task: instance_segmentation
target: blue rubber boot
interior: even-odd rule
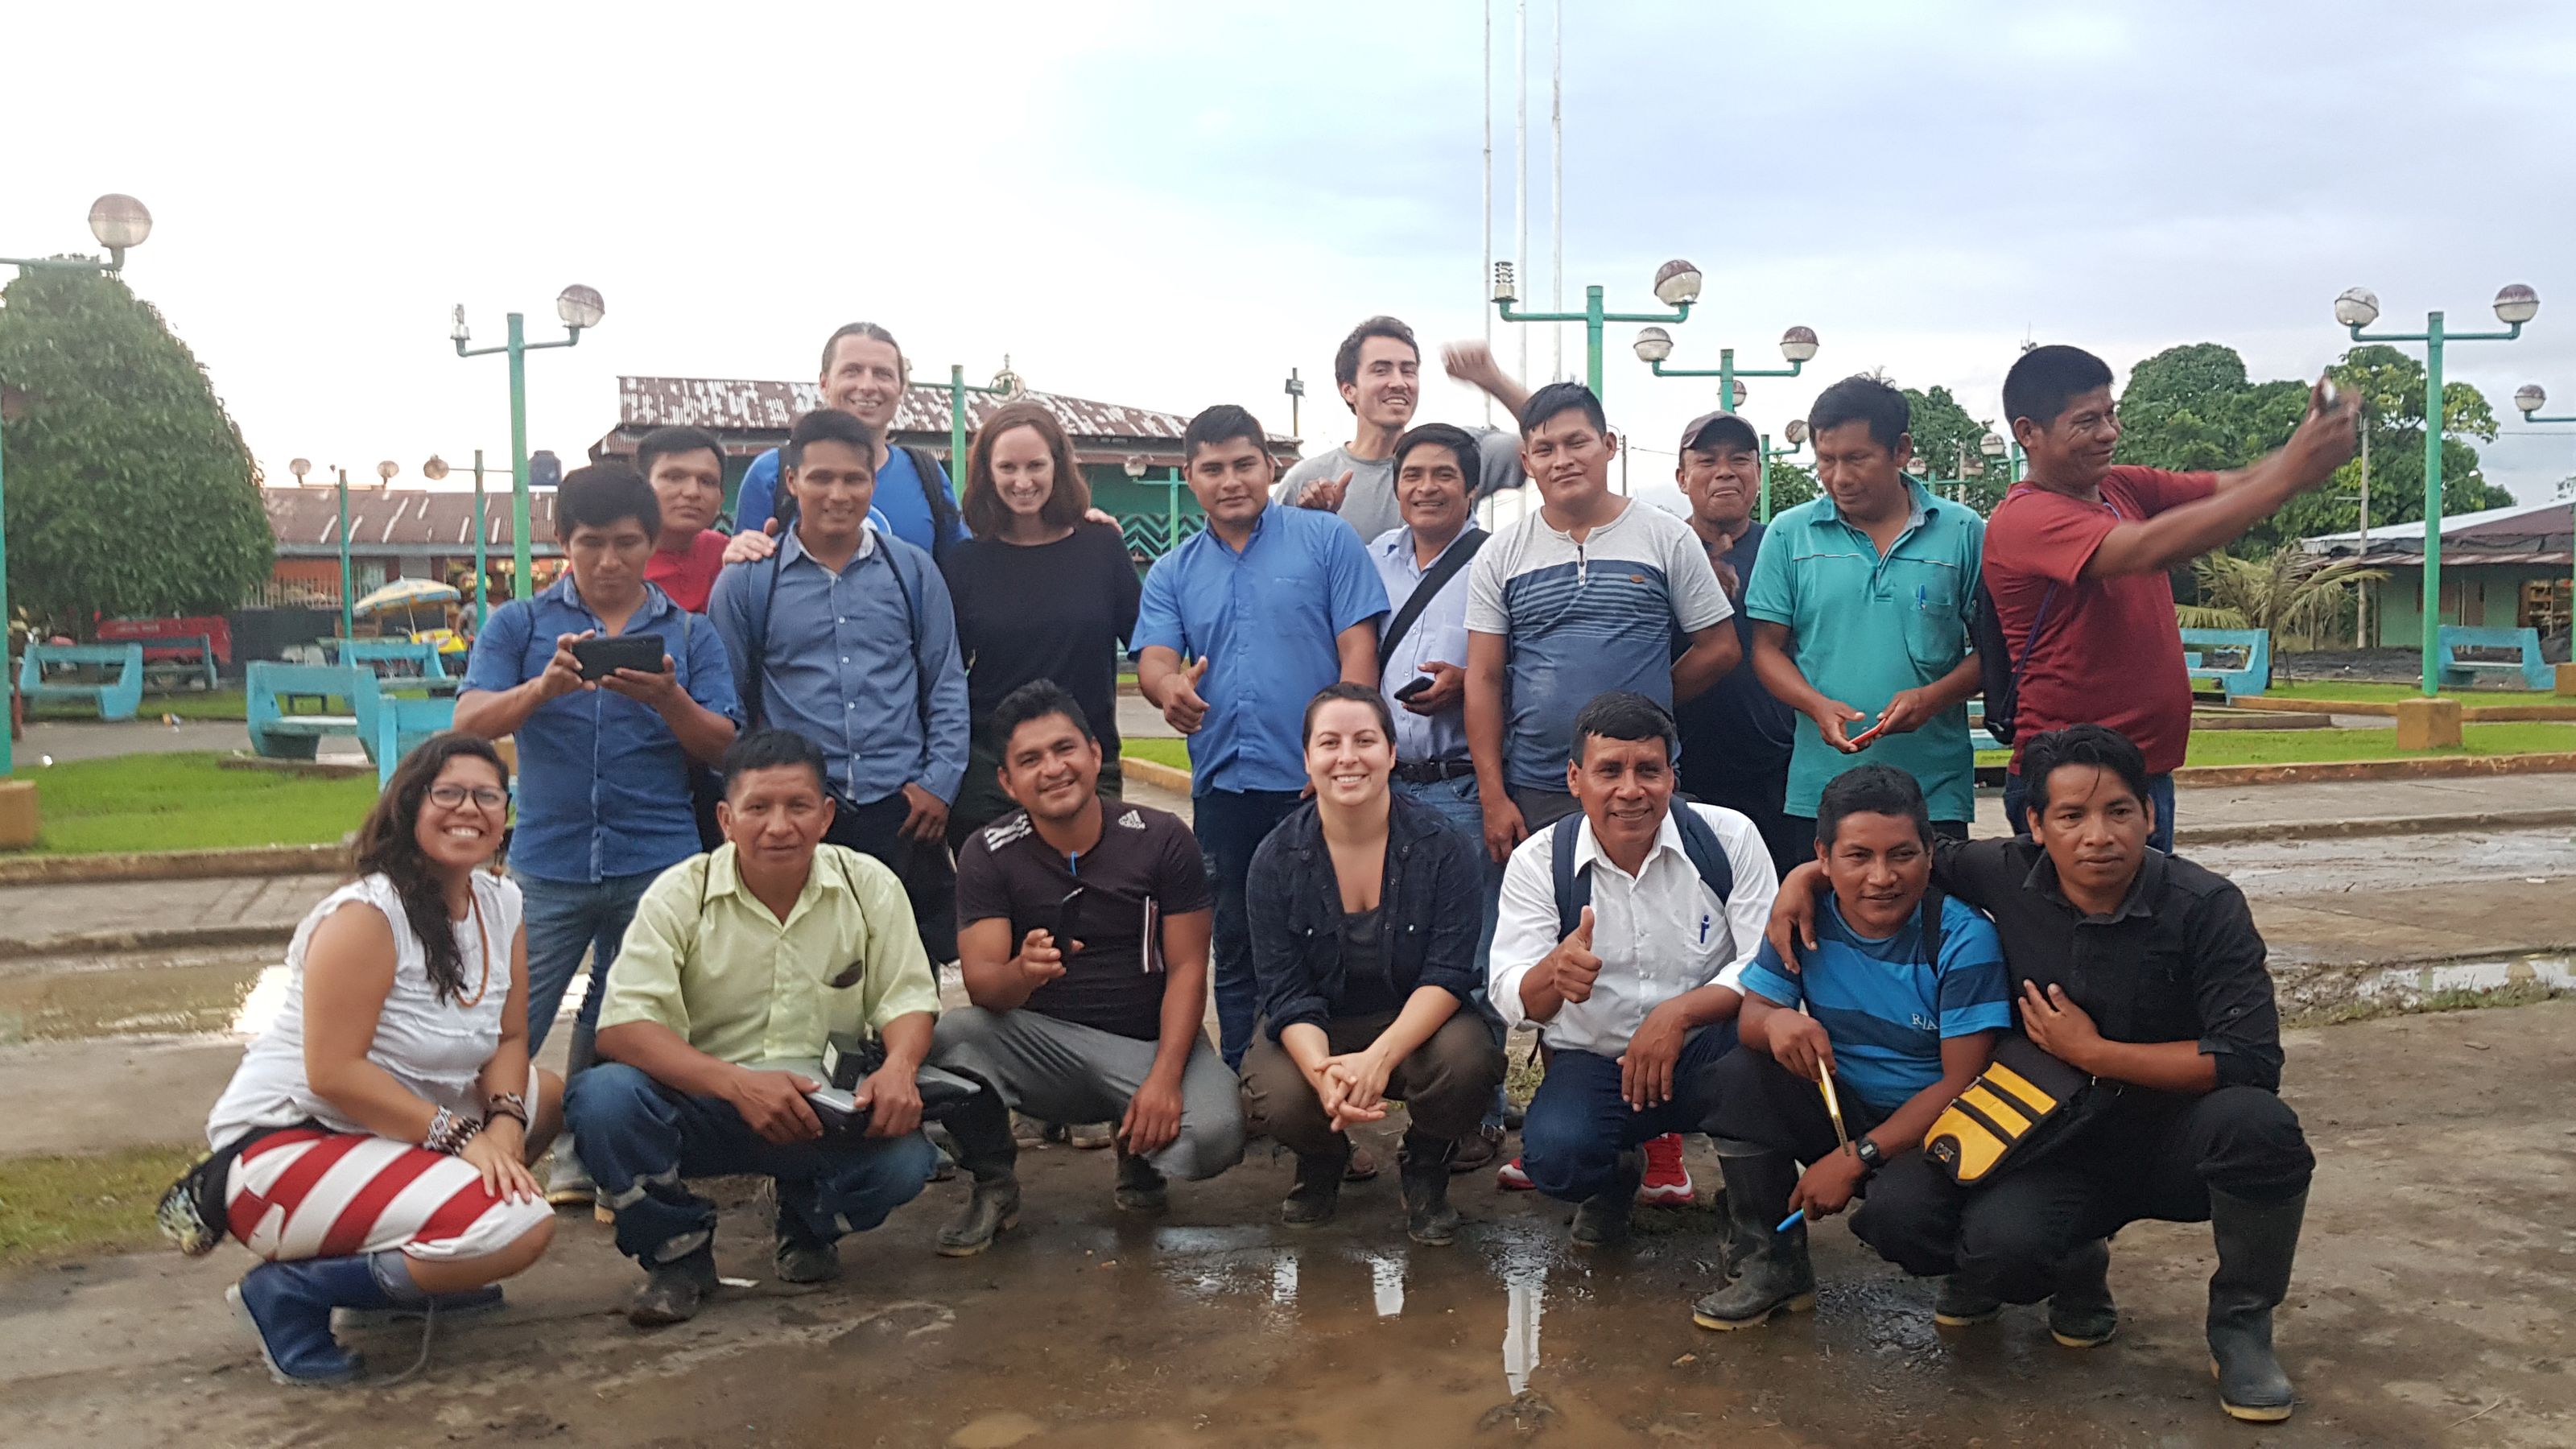
[[[364,1310],[390,1308],[397,1302],[366,1255],[265,1263],[251,1270],[226,1296],[237,1312],[254,1330],[272,1377],[281,1384],[326,1386],[356,1379],[363,1367],[362,1357],[341,1347],[330,1333],[331,1311],[336,1307]]]

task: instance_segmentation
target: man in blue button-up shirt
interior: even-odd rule
[[[1207,520],[1207,529],[1156,561],[1145,582],[1135,633],[1140,692],[1189,743],[1193,780],[1193,827],[1207,860],[1215,905],[1214,984],[1225,1061],[1236,1069],[1251,1044],[1256,1008],[1244,887],[1253,852],[1274,826],[1295,808],[1307,782],[1302,741],[1303,712],[1315,693],[1336,681],[1378,684],[1375,620],[1389,609],[1386,591],[1357,537],[1333,515],[1269,502],[1276,469],[1260,424],[1241,406],[1218,405],[1193,418],[1182,441],[1188,482]]]
[[[953,957],[953,878],[946,873],[944,840],[948,810],[964,777],[970,732],[966,685],[948,591],[929,553],[875,528],[868,520],[875,484],[875,432],[849,413],[822,409],[799,418],[784,449],[785,481],[796,513],[773,557],[726,567],[713,592],[709,615],[725,641],[749,717],[766,726],[792,729],[821,747],[838,804],[826,841],[876,857],[904,876],[934,962]]]
[[[614,464],[580,468],[565,476],[555,498],[558,534],[570,566],[566,575],[539,594],[495,609],[477,637],[458,699],[453,727],[489,738],[516,737],[518,824],[510,844],[509,869],[525,897],[530,1052],[541,1045],[586,951],[593,961],[592,983],[577,1019],[566,1076],[586,1068],[605,978],[643,891],[664,869],[697,853],[701,844],[692,802],[691,763],[714,764],[734,738],[741,713],[724,644],[713,627],[682,610],[643,576],[660,534],[659,507],[651,486],[629,467]],[[647,635],[660,638],[665,665],[657,673],[625,669],[585,682],[571,646],[580,638]],[[573,1201],[588,1188],[567,1145],[558,1148],[554,1188]]]

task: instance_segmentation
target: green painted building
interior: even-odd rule
[[[1096,506],[1119,519],[1129,550],[1141,568],[1204,526],[1203,517],[1180,475],[1180,447],[1187,416],[1029,390],[1018,399],[1043,405],[1064,425]],[[783,442],[795,418],[822,405],[815,383],[621,376],[618,425],[590,447],[590,459],[631,458],[640,439],[655,428],[686,425],[707,429],[725,445],[729,501],[754,457]],[[953,477],[960,469],[951,452],[951,393],[947,386],[916,383],[909,388],[893,420],[892,443],[923,448],[946,462]],[[969,391],[964,401],[968,436],[1005,401],[994,395]],[[1283,467],[1299,455],[1295,440],[1273,434],[1272,447]]]
[[[2537,628],[2544,639],[2567,632],[2575,534],[2568,500],[2470,512],[2443,520],[2439,622],[2452,625]],[[2422,638],[2424,524],[2420,521],[2371,528],[2366,539],[2356,531],[2303,539],[2308,552],[2354,558],[2388,573],[2387,580],[2371,586],[2368,644],[2409,648]]]

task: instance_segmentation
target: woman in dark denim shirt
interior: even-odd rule
[[[1242,1070],[1252,1125],[1297,1153],[1296,1185],[1280,1210],[1285,1224],[1308,1227],[1332,1218],[1355,1125],[1383,1120],[1390,1095],[1408,1107],[1400,1173],[1409,1236],[1426,1245],[1452,1242],[1460,1219],[1446,1199],[1449,1169],[1461,1138],[1474,1135],[1505,1069],[1504,1056],[1477,1013],[1460,1008],[1483,980],[1477,953],[1485,872],[1465,840],[1429,809],[1390,794],[1394,722],[1379,692],[1346,682],[1320,692],[1306,709],[1303,747],[1315,797],[1275,829],[1252,857],[1248,886],[1253,962],[1264,1024]]]

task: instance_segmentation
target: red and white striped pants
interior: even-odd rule
[[[486,1191],[480,1173],[464,1159],[380,1136],[297,1127],[267,1135],[244,1151],[229,1170],[226,1199],[229,1232],[257,1255],[272,1261],[346,1256],[395,1249],[426,1260],[472,1259],[499,1252],[552,1215],[542,1198],[513,1204]]]

